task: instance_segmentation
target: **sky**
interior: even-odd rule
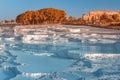
[[[24,12],[28,10],[38,10],[44,8],[50,8],[48,7],[55,8],[65,10],[65,11],[67,14],[67,16],[75,16],[77,18],[82,16],[82,14],[87,13],[93,10],[106,10],[119,11],[120,9],[120,0],[0,0],[0,20],[7,19],[15,19],[17,15]]]

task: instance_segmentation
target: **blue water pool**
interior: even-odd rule
[[[59,25],[61,26],[51,26],[29,27],[25,26],[23,27],[19,26],[13,27],[1,27],[0,30],[0,80],[120,80],[120,31],[118,30],[105,29],[97,28],[86,26],[76,26],[68,25],[70,26],[63,25]]]

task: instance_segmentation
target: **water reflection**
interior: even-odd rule
[[[119,75],[120,69],[119,67],[120,63],[120,31],[116,30],[112,30],[95,28],[91,27],[83,26],[54,26],[34,27],[28,28],[30,27],[23,27],[17,26],[13,28],[1,28],[3,32],[1,32],[0,37],[0,75],[2,75],[1,80],[13,79],[11,80],[118,80],[120,79]]]

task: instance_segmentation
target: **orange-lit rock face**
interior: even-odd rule
[[[92,22],[94,19],[94,21],[98,21],[99,22],[101,18],[101,16],[105,15],[109,17],[109,18],[113,18],[113,14],[114,16],[115,14],[120,21],[120,12],[114,11],[92,11],[88,14],[85,14],[82,16],[83,20],[90,22]]]

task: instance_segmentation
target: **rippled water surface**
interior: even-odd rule
[[[14,27],[0,27],[0,80],[120,80],[120,30],[102,29],[85,26],[68,26],[64,25],[62,26],[50,26],[32,27],[28,27],[26,26],[22,27],[18,26]]]

